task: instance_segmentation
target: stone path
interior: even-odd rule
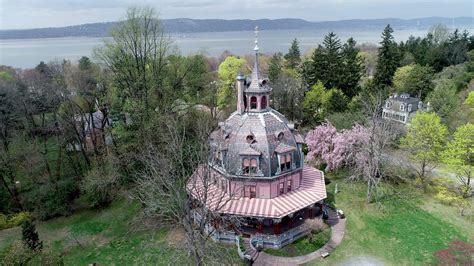
[[[309,254],[301,256],[291,257],[284,257],[276,256],[261,252],[255,261],[253,265],[261,266],[266,265],[270,266],[283,265],[297,265],[309,262],[316,259],[321,258],[321,255],[326,252],[331,253],[331,251],[341,243],[344,236],[345,230],[346,219],[339,219],[337,214],[335,210],[329,209],[329,216],[328,223],[331,227],[331,237],[329,241],[321,248]]]

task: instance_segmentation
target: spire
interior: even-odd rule
[[[258,32],[259,34],[258,26],[256,26],[255,29],[254,34],[255,32],[255,45],[254,49],[255,53],[255,61],[251,76],[251,83],[249,87],[251,89],[258,89],[260,88],[259,83],[259,71],[258,56],[259,52],[258,41]]]

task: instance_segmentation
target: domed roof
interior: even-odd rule
[[[255,53],[255,64],[252,71],[250,84],[244,82],[245,78],[240,74],[237,78],[237,111],[231,114],[225,122],[220,123],[220,128],[211,134],[211,149],[214,154],[211,158],[210,163],[214,168],[229,177],[258,178],[266,179],[300,170],[303,168],[303,154],[301,150],[303,139],[296,131],[293,124],[288,122],[284,115],[268,106],[271,89],[265,80],[260,80],[258,61],[258,45],[256,40]]]
[[[294,129],[292,124],[280,113],[273,109],[269,108],[264,112],[245,112],[242,114],[235,112],[224,122],[220,124],[220,128],[211,135],[211,145],[215,151],[221,151],[223,159],[216,165],[219,170],[227,175],[240,176],[248,176],[260,178],[268,178],[280,174],[280,167],[278,154],[292,155],[292,170],[301,168],[303,159],[298,144],[302,142],[302,138]],[[248,175],[244,175],[242,171],[242,164],[244,159],[256,159],[259,165],[256,173]]]

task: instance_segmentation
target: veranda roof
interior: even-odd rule
[[[207,192],[201,178],[202,168],[196,171],[190,180],[187,187],[190,194],[196,199],[202,202],[206,199],[205,205],[212,211],[220,213],[249,217],[264,218],[282,218],[287,215],[295,212],[326,198],[326,192],[323,172],[314,168],[306,165],[303,170],[303,177],[299,188],[292,191],[271,199],[257,198],[252,198],[236,196],[230,197],[228,193],[223,193],[220,187],[209,182]]]

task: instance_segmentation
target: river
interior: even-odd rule
[[[0,40],[0,65],[7,65],[19,68],[30,68],[35,66],[41,61],[61,60],[63,59],[76,60],[82,56],[92,57],[94,48],[101,45],[105,38],[81,37],[69,37],[65,38],[27,39]],[[254,34],[250,31],[232,32],[204,32],[180,34],[175,34],[171,36],[175,45],[183,55],[203,52],[211,56],[219,56],[224,50],[228,50],[235,54],[248,54],[252,52],[254,39]],[[259,35],[259,46],[262,53],[286,52],[294,38],[298,39],[302,52],[315,47],[321,42],[327,32],[322,30],[273,30],[271,31],[261,31]],[[359,43],[371,43],[376,44],[380,42],[381,30],[341,31],[335,32],[343,42],[351,36]],[[406,40],[410,35],[419,36],[426,36],[426,30],[417,30],[395,29],[394,36],[397,41]]]

